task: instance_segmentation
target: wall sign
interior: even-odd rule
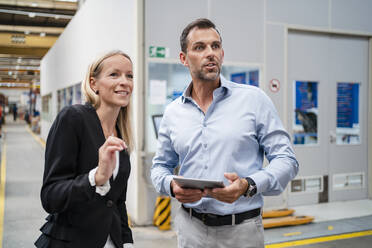
[[[271,81],[270,79],[269,88],[272,92],[277,93],[280,89],[280,81],[277,79],[272,79]]]
[[[149,57],[166,58],[170,57],[169,56],[169,48],[163,47],[154,46],[150,46],[149,49]]]
[[[294,81],[294,97],[295,95],[294,109],[293,136],[294,134],[293,142],[297,145],[301,145],[318,144],[318,134],[317,129],[318,117],[318,82],[304,81]]]

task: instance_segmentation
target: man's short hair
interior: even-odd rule
[[[208,19],[204,18],[200,18],[198,19],[197,19],[192,22],[185,27],[180,37],[180,43],[182,52],[186,53],[187,51],[187,46],[188,42],[187,37],[190,31],[196,27],[200,29],[207,29],[211,28],[215,29],[220,37],[221,42],[222,40],[221,36],[214,23]]]

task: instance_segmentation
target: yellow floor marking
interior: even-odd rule
[[[33,132],[32,131],[28,126],[26,126],[26,130],[32,135],[34,139],[40,143],[43,148],[45,148],[46,144],[46,142],[40,137]]]
[[[314,238],[301,240],[287,242],[272,244],[266,245],[265,248],[277,248],[292,247],[296,246],[312,244],[326,242],[332,241],[359,237],[372,235],[372,230],[367,230],[369,231],[364,231],[351,233],[334,235],[323,237]]]
[[[293,232],[291,233],[287,233],[283,234],[283,236],[288,237],[289,236],[293,236],[302,234],[302,232]]]
[[[4,144],[1,153],[1,169],[0,174],[1,172],[0,195],[0,248],[2,248],[3,234],[3,228],[4,216],[5,196],[5,190],[6,170],[6,144],[4,140]]]

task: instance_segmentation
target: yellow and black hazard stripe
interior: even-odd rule
[[[171,221],[171,198],[167,196],[158,196],[156,200],[155,210],[153,218],[153,224],[159,228],[161,230],[169,230],[171,227],[170,223]]]

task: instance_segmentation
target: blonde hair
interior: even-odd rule
[[[103,61],[108,58],[117,55],[121,55],[128,59],[132,63],[130,57],[125,53],[119,50],[113,50],[99,57],[89,65],[88,70],[86,74],[85,79],[82,84],[81,87],[82,92],[85,98],[85,101],[91,104],[95,109],[99,108],[101,102],[99,97],[92,89],[90,85],[90,81],[91,77],[98,79],[103,67]],[[131,117],[131,101],[129,101],[128,105],[124,107],[121,107],[117,120],[117,124],[123,139],[128,146],[129,152],[133,150],[134,146],[132,134]]]

